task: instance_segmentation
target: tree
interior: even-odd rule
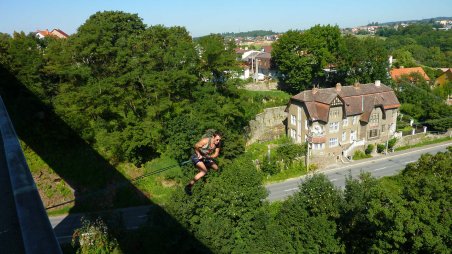
[[[236,61],[236,56],[234,51],[235,45],[232,40],[225,42],[224,38],[217,34],[212,34],[207,36],[201,37],[198,41],[198,49],[201,56],[201,71],[202,79],[211,82],[218,88],[223,88],[225,83],[233,76],[231,75],[239,69]]]
[[[393,64],[398,68],[402,67],[415,67],[416,65],[415,59],[413,57],[411,53],[411,52],[408,51],[403,49],[398,49],[393,52],[393,56],[396,60],[397,61]]]
[[[44,80],[40,75],[44,64],[42,50],[39,39],[32,34],[26,35],[23,32],[19,33],[13,33],[13,39],[8,50],[9,59],[8,68],[16,77],[23,84],[36,96],[43,100],[48,102],[47,88]]]
[[[344,203],[341,207],[341,215],[339,221],[341,238],[342,238],[346,247],[347,253],[365,253],[369,246],[375,235],[372,229],[372,226],[367,219],[367,210],[372,199],[374,199],[378,194],[378,181],[369,174],[361,173],[357,179],[354,179],[350,176],[346,178],[346,184],[344,194]]]
[[[324,78],[324,73],[323,69],[330,65],[333,66],[337,65],[337,61],[342,43],[339,27],[335,26],[323,26],[317,25],[304,32],[295,30],[291,30],[286,33],[274,44],[272,52],[272,58],[279,72],[283,87],[291,93],[296,93],[308,89],[311,84],[319,84]]]
[[[10,35],[5,33],[0,33],[0,65],[7,67],[10,60],[10,57],[8,53],[8,50],[10,46],[11,40],[12,39]]]
[[[383,83],[388,83],[389,81],[387,73],[389,68],[388,57],[388,53],[384,46],[384,41],[376,38],[369,37],[362,39],[360,39],[354,36],[344,36],[345,44],[344,50],[341,53],[341,62],[339,65],[338,76],[340,76],[340,80],[348,84],[352,84],[356,82],[365,83],[370,83],[380,79]]]
[[[70,42],[74,49],[76,63],[87,65],[90,69],[93,77],[98,78],[113,76],[118,76],[130,70],[125,67],[126,62],[131,60],[131,55],[133,51],[133,47],[128,43],[129,38],[136,37],[145,30],[145,26],[140,18],[135,14],[130,14],[118,11],[106,11],[102,12],[98,12],[88,18],[86,22],[77,29],[77,33],[70,38]]]
[[[316,175],[306,180],[300,187],[300,192],[291,197],[285,201],[276,219],[279,224],[284,230],[284,234],[289,236],[291,240],[290,242],[295,252],[322,252],[335,253],[343,251],[343,247],[337,235],[337,229],[336,220],[339,216],[339,210],[342,200],[340,193],[324,175]]]
[[[218,176],[215,174],[207,176],[206,183],[195,186],[194,192],[193,196],[187,196],[181,192],[177,192],[173,198],[174,202],[170,205],[169,210],[172,215],[180,221],[199,239],[214,252],[239,252],[251,243],[256,237],[256,224],[252,223],[258,218],[261,218],[264,207],[264,200],[266,195],[266,191],[262,185],[262,177],[256,170],[250,159],[246,157],[240,157],[222,169],[222,173]]]

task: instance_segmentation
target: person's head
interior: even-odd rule
[[[222,133],[218,132],[220,131],[215,131],[212,136],[214,144],[217,145],[219,144],[222,138]]]

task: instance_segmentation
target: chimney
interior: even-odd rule
[[[381,83],[381,81],[379,80],[375,80],[375,86],[380,87]]]
[[[316,94],[317,93],[319,89],[314,85],[313,89],[312,90],[312,94]]]
[[[336,85],[336,91],[341,91],[341,85],[342,84],[338,83]]]

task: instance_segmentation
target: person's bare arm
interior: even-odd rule
[[[194,147],[195,152],[198,157],[198,159],[201,159],[203,156],[200,151],[201,148],[207,144],[209,139],[208,138],[204,138],[202,139],[195,144]]]
[[[210,158],[215,158],[219,156],[220,148],[217,147],[215,150],[214,154],[211,155]]]

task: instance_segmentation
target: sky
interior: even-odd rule
[[[255,30],[271,30],[275,32],[285,32],[291,29],[307,29],[317,24],[324,25],[337,25],[341,28],[353,27],[375,22],[383,23],[387,22],[431,18],[443,16],[452,18],[452,0],[379,0],[375,1],[359,0],[243,0],[203,0],[89,0],[0,0],[0,32],[11,34],[15,31],[28,33],[47,29],[60,29],[69,34],[76,33],[78,27],[84,24],[89,17],[99,11],[120,11],[138,15],[147,26],[162,25],[167,27],[176,26],[184,26],[194,38],[212,33],[237,32],[245,32]]]

